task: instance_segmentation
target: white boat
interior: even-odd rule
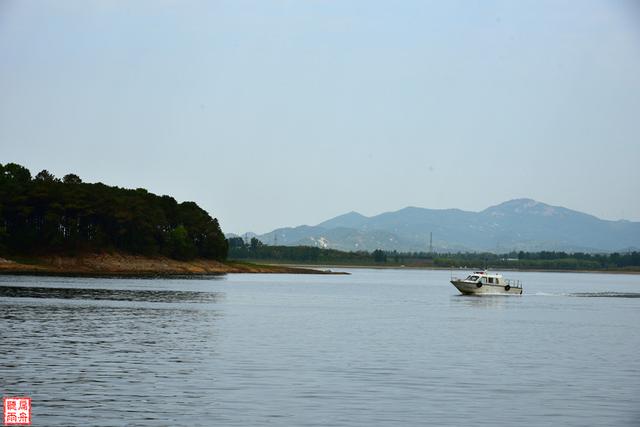
[[[476,271],[469,275],[465,279],[452,277],[451,282],[463,295],[493,295],[512,294],[519,295],[523,293],[522,283],[518,280],[513,280],[505,279],[501,274],[491,273],[485,270],[480,271]]]

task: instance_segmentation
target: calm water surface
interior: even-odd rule
[[[0,395],[27,395],[33,398],[33,426],[83,426],[156,425],[179,426],[286,425],[297,426],[514,425],[567,426],[640,425],[640,276],[595,274],[513,273],[507,276],[525,281],[525,296],[463,297],[448,283],[449,271],[352,270],[352,276],[235,275],[213,279],[96,279],[0,276]]]

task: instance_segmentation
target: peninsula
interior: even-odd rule
[[[200,275],[234,273],[268,273],[325,274],[331,272],[311,269],[227,261],[229,246],[217,220],[193,202],[178,202],[168,195],[158,196],[142,188],[128,189],[97,183],[84,183],[76,174],[67,174],[60,180],[45,169],[33,177],[28,169],[15,163],[0,164],[0,274],[107,275],[118,276],[181,275]]]

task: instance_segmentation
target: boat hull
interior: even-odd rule
[[[510,287],[508,290],[504,285],[484,284],[478,288],[477,283],[458,280],[451,280],[451,284],[457,288],[463,295],[521,295],[523,291],[522,288]]]

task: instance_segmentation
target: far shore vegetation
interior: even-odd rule
[[[487,253],[437,253],[384,251],[379,249],[371,252],[365,251],[350,252],[306,246],[274,246],[266,245],[256,238],[246,242],[240,237],[229,238],[229,259],[270,263],[286,263],[306,265],[320,265],[389,267],[462,268],[474,269],[478,268],[532,270],[587,271],[623,271],[636,272],[640,271],[640,252],[635,251],[624,253],[594,254],[578,252],[572,253],[550,251],[532,252],[512,252],[503,254]]]

